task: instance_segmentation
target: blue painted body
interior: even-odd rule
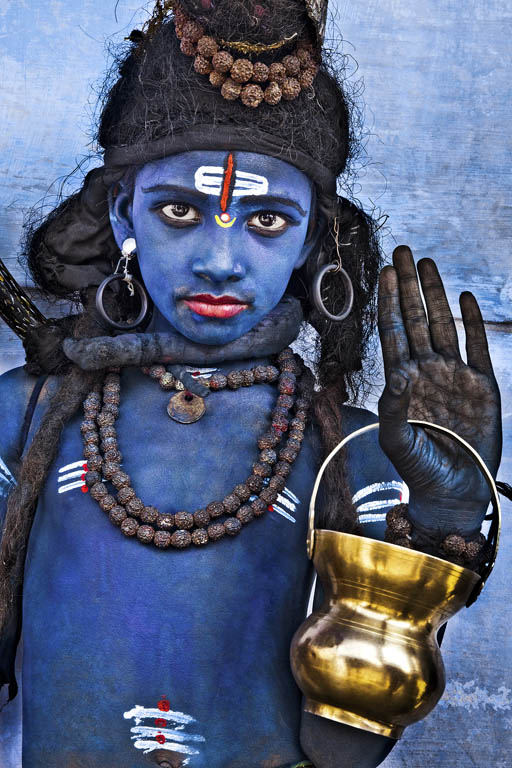
[[[57,457],[40,500],[28,551],[24,593],[23,726],[23,764],[35,768],[139,768],[169,754],[161,749],[145,755],[133,746],[130,729],[137,723],[122,716],[137,705],[153,709],[164,694],[173,710],[193,716],[182,733],[204,736],[204,742],[184,742],[200,751],[189,765],[245,768],[249,765],[283,765],[304,759],[299,743],[300,695],[291,675],[288,659],[291,636],[304,618],[312,575],[305,549],[308,500],[316,471],[319,446],[312,428],[286,485],[301,502],[288,509],[295,523],[274,511],[248,525],[236,539],[224,539],[201,550],[159,551],[123,537],[93,500],[78,487],[60,494],[58,490],[71,480],[58,481],[71,470],[58,471],[82,458],[79,414],[65,429]],[[135,368],[123,371],[121,413],[117,426],[124,464],[140,497],[164,511],[193,510],[222,497],[246,477],[258,453],[255,436],[264,431],[276,392],[271,385],[214,393],[207,399],[207,414],[195,425],[179,425],[164,415],[168,395]],[[397,477],[372,435],[350,456],[350,481],[360,487],[376,480]],[[19,384],[32,384],[20,370],[2,376],[2,389],[12,404],[4,438],[15,434],[26,397]],[[346,408],[347,430],[375,419],[369,412]],[[32,431],[36,427],[55,382],[48,383],[35,413]],[[2,440],[1,450],[12,472],[16,472],[15,457]]]

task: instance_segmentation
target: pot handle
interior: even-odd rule
[[[487,542],[490,547],[490,554],[484,562],[480,574],[480,580],[476,585],[466,605],[470,605],[476,600],[493,569],[497,553],[501,528],[501,508],[498,492],[493,478],[485,463],[477,451],[466,441],[448,428],[428,422],[419,420],[408,420],[409,424],[429,429],[452,438],[475,462],[482,473],[491,493],[492,513],[484,518],[491,521]],[[315,503],[320,483],[327,466],[337,453],[348,444],[351,440],[379,427],[379,422],[358,429],[347,436],[334,448],[324,461],[317,475],[310,500],[307,542],[307,552],[309,559],[313,558],[315,542]]]

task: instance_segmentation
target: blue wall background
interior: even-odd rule
[[[512,357],[512,283],[510,245],[511,204],[510,123],[512,115],[510,49],[512,12],[509,0],[358,0],[330,0],[337,28],[343,33],[349,68],[357,69],[350,82],[365,78],[367,157],[360,164],[356,194],[365,205],[389,215],[384,243],[387,254],[399,242],[408,242],[418,256],[436,257],[458,316],[457,293],[468,288],[475,293],[483,308],[504,403],[505,457],[499,477],[512,480],[510,424],[512,416],[512,387],[509,374]],[[0,254],[23,282],[16,261],[23,214],[46,195],[59,189],[51,183],[66,176],[89,152],[89,128],[96,97],[94,88],[106,66],[106,39],[121,39],[146,16],[137,0],[118,0],[95,0],[0,0],[1,123],[0,132]],[[427,764],[440,768],[505,767],[510,765],[512,722],[512,647],[509,574],[512,561],[511,506],[507,502],[501,552],[496,570],[479,602],[450,623],[443,648],[448,680],[445,696],[429,719],[411,728],[386,761],[385,768],[419,768]],[[0,766],[19,768],[19,733],[13,725],[18,711],[12,705],[3,712],[0,733]],[[0,370],[7,370],[24,360],[16,337],[0,328]],[[73,182],[64,185],[67,192],[73,191]]]

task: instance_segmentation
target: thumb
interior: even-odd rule
[[[407,454],[412,448],[414,440],[414,431],[407,421],[412,389],[412,380],[411,373],[403,368],[391,370],[386,377],[386,385],[379,401],[378,409],[379,415],[379,443],[392,462]]]

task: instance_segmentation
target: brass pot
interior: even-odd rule
[[[445,685],[444,667],[436,637],[437,629],[465,605],[471,603],[483,585],[483,576],[438,558],[398,546],[358,536],[332,531],[314,529],[314,505],[321,476],[332,456],[352,437],[379,426],[375,424],[357,431],[344,440],[326,460],[318,475],[311,501],[308,549],[324,590],[324,603],[297,631],[291,644],[291,665],[296,682],[304,694],[306,711],[346,724],[398,739],[406,726],[423,718],[431,711],[443,693]],[[495,549],[485,572],[485,578],[493,565],[499,531],[499,501],[493,480],[480,457],[468,446],[491,487],[495,515],[490,536]],[[410,422],[423,425],[454,436],[443,428],[421,422]],[[455,435],[459,444],[465,443]]]

